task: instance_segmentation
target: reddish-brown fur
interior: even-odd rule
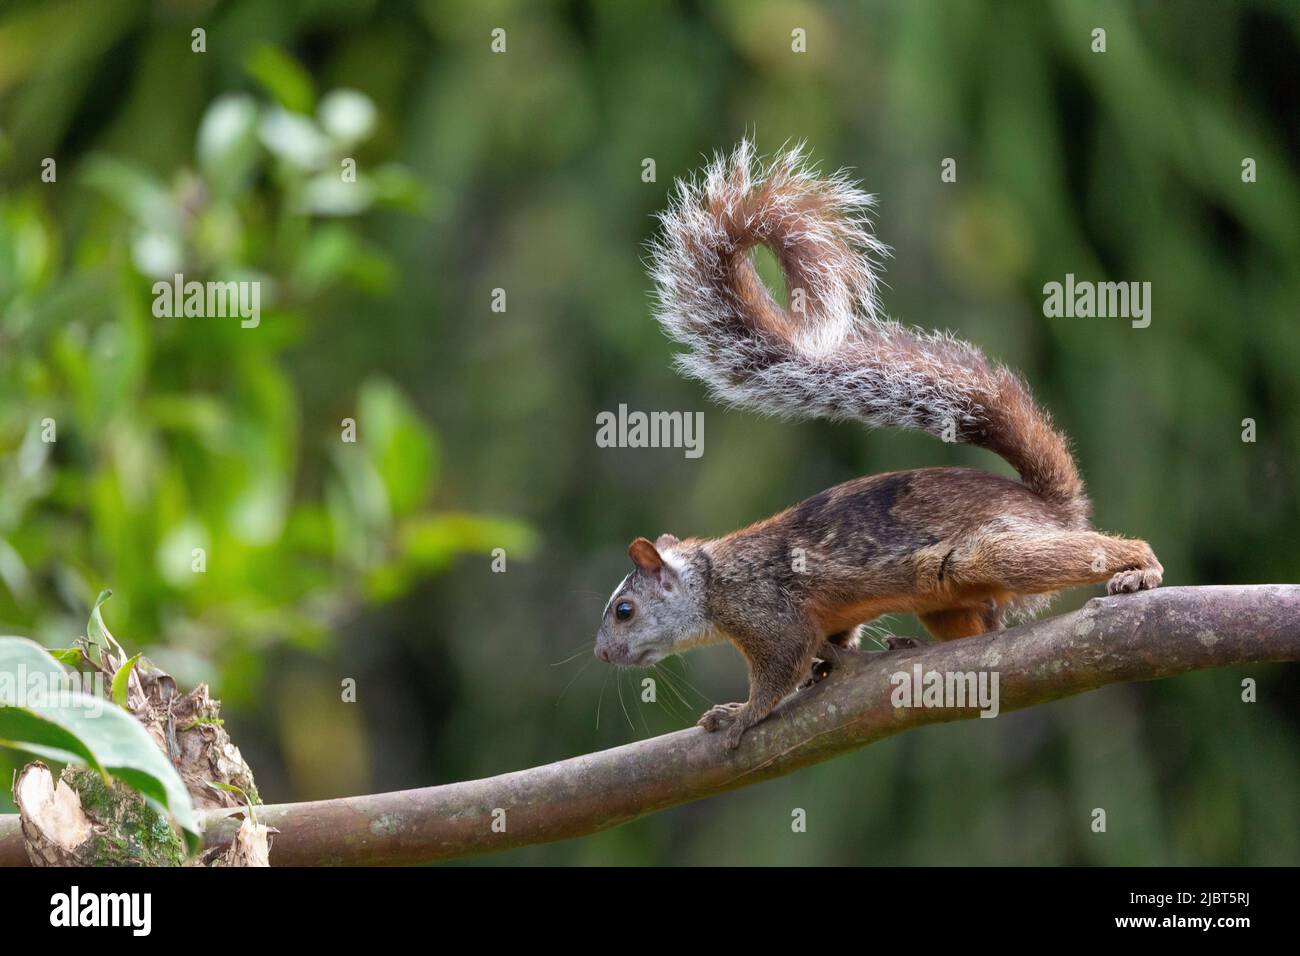
[[[935,468],[866,477],[847,482],[761,522],[716,540],[684,542],[686,555],[696,547],[706,556],[710,619],[739,648],[751,667],[751,695],[747,705],[706,714],[703,725],[747,726],[761,719],[804,678],[815,656],[834,657],[835,649],[853,644],[849,635],[857,626],[887,613],[914,613],[937,640],[957,639],[997,629],[1028,600],[1073,586],[1110,581],[1112,591],[1129,591],[1158,585],[1162,568],[1147,543],[1078,529],[1075,515],[1047,502],[1019,482],[974,469]]]
[[[913,613],[941,641],[1001,628],[1010,615],[1034,610],[1057,589],[1105,581],[1113,593],[1158,586],[1163,570],[1147,543],[1098,533],[1088,528],[1089,503],[1069,445],[1017,375],[952,337],[909,329],[883,318],[876,296],[875,264],[883,251],[865,222],[872,200],[840,175],[824,179],[812,171],[798,148],[756,166],[751,143],[742,143],[735,153],[710,165],[701,184],[683,183],[655,251],[655,274],[660,290],[659,320],[673,338],[689,347],[681,366],[727,401],[780,414],[856,418],[873,425],[916,428],[995,451],[1017,470],[1019,482],[975,469],[935,468],[865,477],[841,484],[763,521],[718,539],[659,542],[702,583],[703,619],[737,645],[750,666],[750,698],[710,710],[699,722],[709,730],[727,728],[729,745],[798,686],[816,655],[825,659],[855,644],[855,628],[885,613]],[[758,275],[750,256],[758,244],[771,248],[785,272],[786,284],[806,297],[801,315],[776,302]],[[648,541],[633,544],[642,596],[654,597],[659,580],[673,580]]]

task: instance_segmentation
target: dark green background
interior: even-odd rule
[[[942,463],[1005,468],[988,454],[912,435],[770,421],[721,409],[670,370],[672,349],[650,317],[644,250],[673,181],[749,132],[765,152],[804,138],[826,168],[849,167],[880,199],[877,232],[893,249],[884,304],[904,322],[951,328],[1022,371],[1075,443],[1101,528],[1151,540],[1173,585],[1297,580],[1300,315],[1300,125],[1295,78],[1300,18],[1293,2],[532,3],[10,0],[0,17],[0,630],[69,645],[100,587],[114,588],[105,619],[129,650],[143,649],[187,684],[207,679],[271,803],[411,787],[519,769],[687,725],[706,704],[743,695],[744,667],[728,647],[669,664],[685,698],[641,704],[638,679],[593,661],[588,646],[635,534],[719,535],[856,474]],[[497,863],[1296,863],[1300,856],[1300,732],[1295,668],[1259,665],[1105,690],[1017,715],[922,730],[785,778],[579,840],[487,858]],[[249,137],[195,151],[202,118],[223,94],[265,119],[278,107],[311,122],[325,93],[359,89],[376,105],[374,134],[304,169]],[[154,319],[144,251],[164,245],[192,278],[261,276],[266,291],[258,330],[223,319]],[[1070,272],[1081,279],[1151,282],[1152,325],[1137,331],[1121,319],[1044,319],[1041,288]],[[705,454],[596,448],[595,415],[618,408],[705,411]],[[312,190],[355,156],[370,199],[354,210]],[[341,418],[357,418],[360,444],[339,442]],[[207,547],[207,573],[188,572],[193,543]],[[358,704],[337,701],[344,676],[358,680]],[[1242,678],[1258,680],[1258,704],[1240,702]],[[491,574],[488,553],[505,547],[508,572]],[[1107,809],[1109,832],[1090,832],[1092,808]],[[43,418],[57,421],[58,443],[39,443]],[[808,833],[790,833],[794,807],[808,811]],[[939,181],[944,157],[958,160],[957,183]],[[193,27],[207,29],[207,53],[190,52]],[[806,29],[807,53],[791,53],[791,29]],[[1056,602],[1064,611],[1096,592],[1080,589]],[[57,160],[57,183],[40,182],[45,157]],[[1258,182],[1241,182],[1244,157],[1257,161]],[[506,29],[507,52],[488,49],[495,27]],[[506,289],[507,311],[490,311],[493,288]],[[1107,30],[1107,52],[1091,52],[1095,27]]]

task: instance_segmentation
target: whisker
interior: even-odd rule
[[[679,682],[679,675],[674,674],[671,670],[665,667],[665,679],[670,689],[689,715],[693,708],[691,703],[682,691]]]
[[[585,672],[595,660],[594,655],[592,660],[582,667],[568,682],[562,690],[556,701],[557,708],[562,701],[564,696],[573,685]]]
[[[599,729],[600,724],[601,708],[603,701],[603,696],[609,680],[609,672],[607,671],[605,679],[602,683],[600,693],[598,697],[598,701],[596,719],[596,728]]]
[[[681,719],[675,708],[667,697],[660,701],[656,694],[656,702],[662,705],[669,713],[676,722]],[[653,667],[655,673],[662,678],[666,687],[672,690],[672,686],[670,678],[666,675],[666,668],[657,662]]]
[[[872,621],[861,625],[861,635],[876,644],[879,650],[887,649],[885,643],[880,639],[880,635],[891,636],[890,630],[885,623],[893,620],[894,615],[887,615]]]
[[[646,703],[641,698],[641,692],[636,690],[642,686],[640,680],[633,680],[632,685],[633,691],[637,691],[636,696],[632,697],[633,703],[633,709],[637,716],[641,718],[641,727],[647,737],[651,736],[650,731],[650,723],[646,721],[646,709],[641,705]]]
[[[559,661],[554,662],[549,666],[559,666],[569,662],[590,651],[589,643],[585,643],[582,647],[574,653],[567,657]]]
[[[714,703],[713,699],[703,692],[686,677],[684,673],[677,672],[674,677],[682,682],[687,688],[695,693],[701,701],[710,706]],[[679,658],[685,668],[687,663],[685,658]],[[682,702],[690,706],[688,701],[684,700]]]
[[[620,705],[627,720],[630,729],[635,733],[635,726],[627,710],[622,693],[622,683],[623,671],[620,669],[616,683],[617,694]]]

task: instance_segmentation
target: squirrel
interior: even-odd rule
[[[881,314],[878,271],[886,249],[874,236],[869,217],[876,198],[860,190],[844,171],[822,177],[799,144],[761,162],[748,138],[729,155],[716,155],[699,180],[678,180],[668,209],[659,215],[663,235],[652,242],[650,268],[657,288],[656,317],[670,338],[689,349],[676,357],[679,370],[703,382],[718,401],[783,417],[851,419],[867,425],[909,428],[994,451],[1016,470],[1020,481],[970,467],[934,467],[862,477],[840,484],[767,519],[717,538],[638,537],[628,548],[635,569],[616,587],[603,613],[594,653],[604,662],[641,666],[700,645],[730,640],[746,659],[749,673],[748,701],[714,706],[697,721],[708,732],[721,732],[729,749],[806,680],[824,675],[838,651],[857,649],[863,625],[882,614],[913,613],[935,639],[944,641],[992,632],[1041,610],[1058,590],[1105,581],[1110,594],[1156,588],[1164,570],[1147,542],[1099,533],[1089,525],[1090,504],[1068,443],[1018,375],[950,334],[907,328]],[[785,274],[789,306],[778,305],[755,270],[751,253],[760,244],[772,249]],[[915,645],[904,639],[891,639],[888,647]]]

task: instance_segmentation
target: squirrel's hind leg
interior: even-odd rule
[[[947,641],[981,634],[1002,628],[1002,611],[994,602],[990,601],[982,605],[973,607],[958,607],[931,613],[919,615],[919,619],[933,637],[939,641]]]
[[[948,563],[946,585],[958,591],[987,587],[1022,595],[1044,594],[1072,587],[1107,581],[1109,594],[1155,588],[1161,583],[1163,568],[1146,541],[1116,537],[1090,531],[997,532],[976,536],[970,544],[952,551]]]
[[[852,650],[858,649],[861,639],[861,632],[864,625],[859,625],[825,637],[825,644],[837,648]],[[823,646],[824,651],[829,649]]]
[[[1047,595],[1062,589],[1106,581],[1109,594],[1133,592],[1157,587],[1161,583],[1163,568],[1146,541],[1111,536],[1091,531],[1064,531],[1045,529],[1041,531],[997,531],[974,535],[968,543],[948,550],[941,564],[943,587],[954,596],[954,606],[919,616],[934,638],[944,641],[981,634],[1002,628],[1009,597]],[[991,594],[1000,595],[996,600],[970,601]]]

